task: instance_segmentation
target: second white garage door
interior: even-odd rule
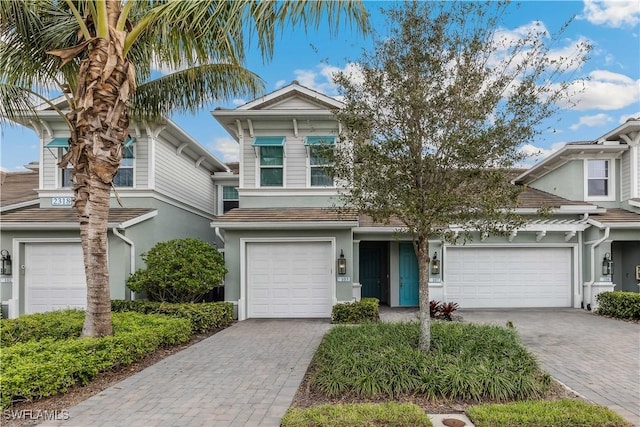
[[[465,247],[467,248],[448,248],[446,252],[445,271],[445,281],[447,300],[458,303],[461,308],[507,308],[530,307],[571,307],[572,261],[570,248],[529,247],[507,248]]]
[[[27,243],[25,247],[25,293],[26,297],[25,308],[26,313],[35,313],[67,308],[79,308],[84,309],[86,305],[86,283],[82,248],[79,243]]]
[[[246,244],[247,272],[247,314],[249,318],[325,318],[331,316],[333,277],[333,259],[331,242],[258,242]]]

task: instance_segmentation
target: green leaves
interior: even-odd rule
[[[146,292],[148,298],[153,301],[178,302],[195,302],[201,299],[205,293],[222,284],[226,270],[222,256],[218,250],[209,244],[199,239],[190,238],[186,239],[177,239],[159,243],[142,256],[148,268],[136,271],[127,281],[127,287],[136,292]]]
[[[603,292],[597,295],[596,298],[598,305],[597,313],[602,315],[614,317],[622,319],[640,320],[640,294],[635,292],[614,291],[610,292]]]

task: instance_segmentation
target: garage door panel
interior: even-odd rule
[[[329,317],[332,303],[331,288],[333,284],[332,269],[333,261],[331,244],[327,242],[267,242],[263,243],[248,243],[246,251],[247,263],[247,305],[248,317],[276,318],[281,317]]]
[[[556,307],[571,307],[572,264],[571,263],[571,248],[449,248],[447,252],[445,278],[447,297],[449,301],[457,302],[463,308]]]
[[[84,269],[83,253],[79,243],[30,243],[25,245],[25,312],[30,313],[35,313],[67,308],[79,308],[84,309],[86,305],[86,285]]]

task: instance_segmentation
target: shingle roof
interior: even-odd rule
[[[25,202],[37,200],[38,198],[37,190],[39,185],[39,172],[30,171],[28,172],[20,172],[2,173],[2,178],[0,181],[0,206],[3,207]]]
[[[357,221],[358,215],[351,211],[341,210],[330,208],[237,208],[229,211],[222,216],[218,218],[218,221],[227,222],[306,222],[329,221]]]
[[[640,226],[640,214],[629,211],[622,209],[612,208],[607,210],[607,212],[602,214],[594,214],[589,217],[595,220],[602,223],[619,223],[638,222],[638,226]]]
[[[72,208],[31,208],[27,209],[11,211],[0,214],[0,220],[4,226],[11,223],[77,223],[78,221],[76,210]],[[151,208],[111,208],[109,212],[109,223],[121,223],[130,220],[155,210]]]
[[[563,205],[594,206],[590,203],[582,201],[573,201],[536,189],[527,186],[519,195],[517,203],[517,208],[539,208],[543,207],[558,208]]]

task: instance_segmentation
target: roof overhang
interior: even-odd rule
[[[26,207],[39,205],[40,203],[39,199],[33,199],[35,200],[31,200],[4,206],[0,207],[0,212],[5,212]],[[4,225],[1,227],[4,228]]]
[[[621,221],[617,222],[598,221],[594,219],[589,219],[587,222],[591,225],[595,226],[600,229],[606,229],[604,228],[615,229],[635,229],[640,230],[640,221],[635,221],[625,222]]]
[[[627,121],[616,128],[598,138],[598,141],[601,142],[609,140],[618,139],[620,135],[640,131],[640,119],[628,119]]]
[[[358,221],[302,221],[280,222],[257,221],[249,222],[214,221],[210,223],[212,228],[221,228],[227,230],[252,229],[252,230],[263,229],[349,229],[358,226]]]
[[[568,162],[572,160],[583,158],[595,158],[593,156],[620,157],[624,151],[630,148],[625,144],[612,143],[614,144],[567,144],[563,148],[552,154],[539,163],[528,169],[513,180],[512,183],[523,184],[529,183],[538,179]]]

